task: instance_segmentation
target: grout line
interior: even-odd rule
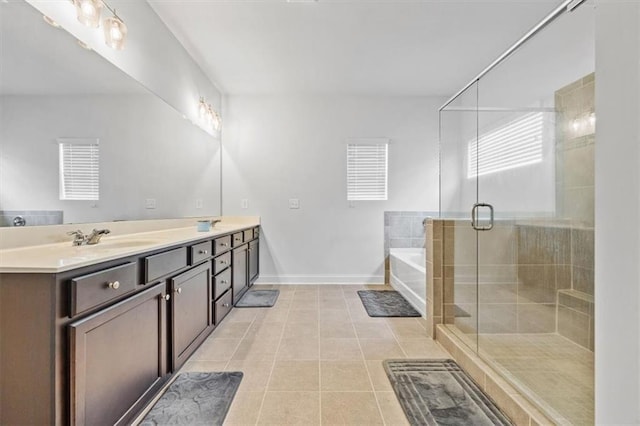
[[[376,403],[380,417],[384,425],[387,424],[385,420],[375,387],[369,369],[368,364],[361,346],[360,339],[356,330],[351,312],[347,304],[347,310],[357,342],[358,342],[358,346],[361,352],[362,359],[369,381]],[[343,297],[344,295],[344,289],[343,291]],[[346,297],[345,302],[346,304]]]

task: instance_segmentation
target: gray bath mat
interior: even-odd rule
[[[243,377],[243,372],[213,372],[207,373],[189,372],[180,374],[158,401],[140,424],[144,426],[161,425],[222,425],[228,410]]]
[[[235,307],[243,307],[247,308],[254,307],[270,307],[274,306],[279,295],[279,290],[253,290],[245,293],[245,295],[236,303]]]
[[[477,426],[512,425],[511,421],[502,413],[492,401],[453,360],[386,360],[383,364],[398,399],[411,425],[455,425],[463,426],[472,425]]]
[[[413,308],[409,302],[399,293],[395,291],[361,290],[357,292],[367,312],[370,317],[419,317],[422,315]]]

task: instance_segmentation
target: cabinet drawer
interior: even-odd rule
[[[232,293],[229,289],[218,301],[215,302],[215,310],[214,308],[215,316],[215,324],[218,325],[222,320],[229,312],[232,308]]]
[[[187,251],[186,247],[182,247],[145,258],[145,282],[147,283],[178,270],[187,266]]]
[[[244,237],[244,241],[247,242],[251,241],[254,238],[253,229],[251,229],[243,231]]]
[[[231,270],[229,268],[214,277],[214,290],[213,294],[214,300],[217,300],[225,291],[231,287]]]
[[[72,279],[71,282],[71,317],[112,300],[114,300],[134,290],[137,284],[137,264],[132,262],[127,264],[104,270]]]
[[[228,235],[223,237],[217,238],[214,241],[214,255],[217,255],[223,253],[227,251],[231,248],[231,237],[232,236]]]
[[[212,256],[212,245],[211,241],[207,241],[190,247],[190,265],[193,265],[207,259]]]
[[[213,267],[214,271],[214,275],[216,275],[231,265],[231,252],[228,252],[215,258],[214,261],[214,265]]]
[[[255,227],[253,230],[253,237],[254,239],[258,239],[260,234],[260,229],[259,227]]]
[[[243,244],[244,241],[243,236],[243,232],[239,232],[232,235],[232,247],[237,247]]]

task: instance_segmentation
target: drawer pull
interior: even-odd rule
[[[113,281],[115,282],[110,282],[108,283],[108,287],[113,289],[116,290],[120,287],[120,285],[119,281]]]
[[[221,260],[219,263],[221,265],[227,265],[227,262],[225,260]]]
[[[237,242],[239,242],[243,240],[240,238],[237,238],[233,239]]]
[[[164,297],[165,300],[168,301],[169,301],[171,297],[170,294],[166,294]]]
[[[207,250],[199,250],[199,254],[206,254],[204,255],[208,254],[208,251]]]
[[[226,280],[221,280],[221,284],[228,284],[228,281]]]
[[[179,288],[177,290],[176,288],[176,293],[179,294],[181,294],[182,290],[183,289]]]
[[[230,307],[230,304],[228,303],[223,303],[223,304],[222,306],[226,308]]]
[[[228,246],[228,244],[223,242],[219,244],[221,245],[219,246],[226,247]]]

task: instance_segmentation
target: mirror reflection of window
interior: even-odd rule
[[[58,139],[59,147],[60,187],[60,200],[99,200],[99,166],[100,160],[99,143],[99,139]]]

